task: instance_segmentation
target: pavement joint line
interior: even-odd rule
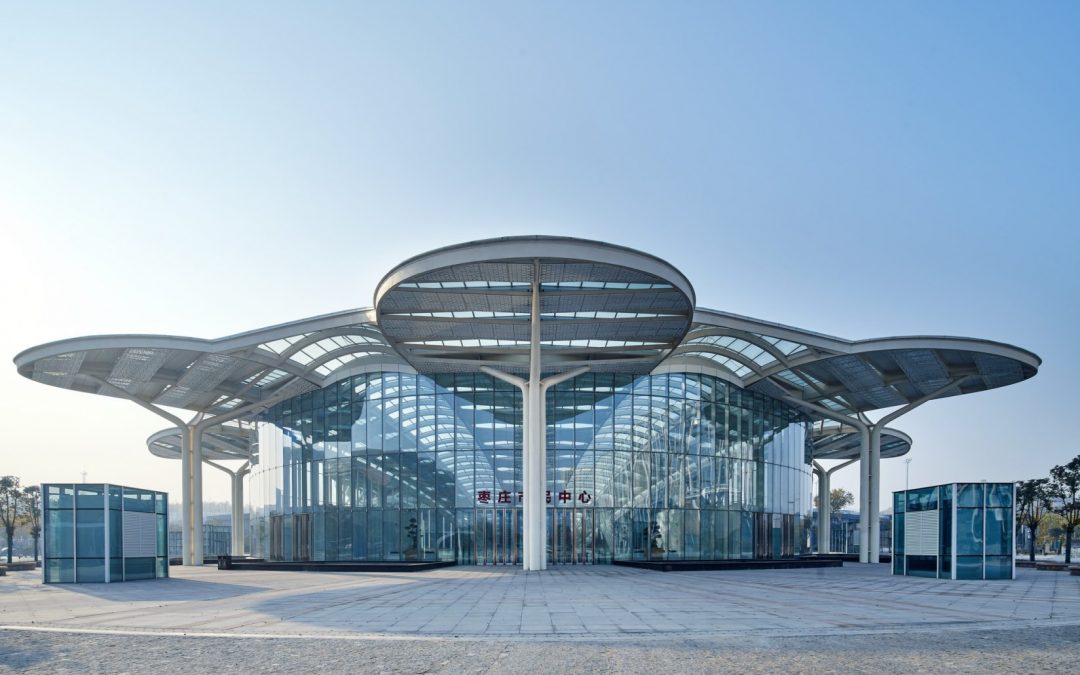
[[[558,570],[543,578],[510,569],[490,571],[462,566],[436,575],[380,579],[367,575],[242,574],[198,568],[180,571],[168,582],[137,582],[127,585],[46,586],[24,574],[11,575],[15,585],[0,585],[0,620],[12,629],[36,627],[68,632],[103,631],[226,638],[247,635],[268,638],[294,634],[298,637],[340,639],[351,635],[370,639],[419,638],[541,641],[555,637],[601,641],[671,639],[671,635],[740,639],[849,635],[859,631],[894,633],[1005,629],[1077,625],[1080,620],[1080,579],[1027,575],[1012,582],[897,580],[883,570],[857,567],[825,574],[761,572],[751,573],[660,575],[609,568]],[[813,608],[828,606],[825,616]]]
[[[74,628],[50,626],[0,625],[0,631],[11,631],[100,635],[174,637],[206,639],[261,639],[386,641],[405,640],[444,640],[448,638],[467,641],[536,641],[540,636],[551,635],[549,640],[572,639],[589,642],[618,642],[620,638],[667,640],[674,634],[690,638],[761,638],[774,639],[862,635],[880,635],[941,632],[970,632],[1034,628],[1080,626],[1080,619],[1041,619],[1028,621],[998,621],[990,622],[975,620],[968,622],[949,621],[920,624],[896,624],[840,630],[717,630],[701,631],[678,629],[660,631],[647,627],[617,627],[613,633],[568,633],[550,629],[535,633],[488,633],[477,634],[455,631],[448,633],[391,633],[353,632],[345,634],[263,633],[216,633],[197,631]]]

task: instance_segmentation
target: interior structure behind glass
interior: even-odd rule
[[[254,556],[277,560],[441,560],[469,564],[515,564],[520,562],[522,531],[522,400],[518,389],[482,374],[419,375],[394,372],[361,373],[272,407],[259,420],[249,491]],[[584,374],[547,391],[547,557],[551,563],[608,563],[614,560],[789,559],[808,552],[811,468],[808,418],[778,400],[742,389],[707,374],[618,375]]]

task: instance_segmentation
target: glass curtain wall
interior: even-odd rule
[[[383,372],[356,375],[273,407],[260,420],[249,490],[255,556],[285,560],[452,560],[462,563],[520,563],[522,484],[522,400],[518,389],[482,374],[417,375]],[[668,374],[636,377],[587,373],[547,391],[547,451],[548,557],[552,563],[603,563],[618,559],[712,559],[792,557],[807,551],[810,504],[810,475],[807,419],[776,399],[740,389],[710,375]]]
[[[45,583],[113,582],[168,577],[167,539],[166,535],[168,518],[166,493],[107,484],[43,484],[43,574]]]
[[[899,575],[932,577],[951,579],[1012,579],[1014,574],[1013,516],[1014,488],[1013,483],[957,483],[894,492],[894,542],[893,573]]]

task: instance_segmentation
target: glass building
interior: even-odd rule
[[[894,492],[894,541],[893,574],[948,579],[1012,579],[1015,575],[1015,548],[1013,543],[1015,490],[1014,483],[955,483]]]
[[[1036,375],[1041,360],[1025,349],[977,338],[919,336],[850,340],[699,306],[690,280],[669,263],[649,254],[604,242],[539,236],[490,239],[437,249],[399,263],[377,284],[371,306],[294,321],[212,340],[174,336],[120,335],[72,338],[30,348],[14,357],[19,374],[46,385],[133,401],[170,423],[146,442],[154,455],[180,460],[183,563],[202,564],[206,553],[202,508],[202,469],[208,465],[229,474],[233,498],[231,549],[282,561],[455,561],[466,564],[519,564],[532,571],[554,564],[605,563],[622,560],[779,559],[809,553],[813,475],[827,496],[830,475],[852,461],[860,468],[859,558],[878,560],[880,536],[880,462],[910,451],[912,439],[889,425],[902,414],[931,400],[1012,385]],[[828,498],[820,513],[823,542],[831,541]]]
[[[43,506],[43,575],[45,583],[115,582],[168,577],[167,531],[168,513],[168,497],[166,493],[108,484],[64,484],[42,484]]]
[[[261,417],[252,465],[250,500],[256,556],[284,560],[452,560],[462,563],[518,563],[522,546],[522,396],[517,389],[488,375],[450,374],[432,377],[400,373],[368,373],[343,379],[332,386],[275,405]],[[807,553],[806,517],[810,506],[810,451],[807,416],[792,407],[704,374],[619,375],[583,374],[547,391],[547,462],[544,490],[547,556],[552,563],[586,563],[649,559],[783,558]]]

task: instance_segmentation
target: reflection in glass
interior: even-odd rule
[[[271,557],[272,518],[312,512],[314,556],[321,559],[454,559],[462,563],[515,561],[522,498],[522,400],[517,389],[485,375],[467,373],[427,376],[396,372],[359,374],[274,406],[260,420],[250,488],[254,556]],[[633,377],[608,373],[588,373],[548,390],[547,504],[550,512],[568,511],[568,517],[549,518],[549,555],[571,562],[601,562],[631,558],[710,559],[753,557],[753,513],[791,514],[785,520],[783,556],[805,554],[811,502],[807,418],[776,400],[738,388],[705,374],[676,374]],[[283,518],[281,557],[290,556],[290,517]]]

